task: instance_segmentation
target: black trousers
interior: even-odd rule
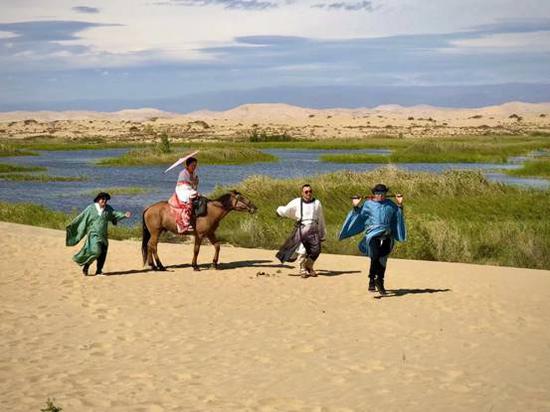
[[[96,250],[94,247],[94,253],[96,254],[97,266],[96,272],[102,272],[102,270],[106,260],[108,248],[108,246],[103,243],[99,243]],[[93,262],[93,260],[84,265],[88,269]]]
[[[371,262],[369,273],[369,278],[375,278],[384,279],[386,267],[381,261],[380,259],[384,257],[389,255],[391,251],[391,238],[384,236],[374,237],[369,243],[371,251],[372,251]]]
[[[102,242],[101,247],[101,252],[97,259],[97,271],[100,272],[102,271],[104,265],[106,260],[108,247],[104,244]]]
[[[314,261],[318,258],[321,252],[321,244],[319,231],[317,225],[309,225],[300,229],[300,236],[301,242],[304,246],[306,250],[306,257],[307,257]]]

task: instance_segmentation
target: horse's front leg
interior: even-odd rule
[[[198,256],[200,249],[200,248],[202,241],[202,236],[201,236],[197,233],[195,236],[194,250],[194,254],[192,262],[192,266],[195,271],[199,271],[200,270],[197,263]]]
[[[215,252],[212,265],[212,268],[217,270],[219,269],[218,262],[219,258],[220,244],[216,237],[214,233],[207,235],[208,238],[211,243],[214,247],[215,248]]]

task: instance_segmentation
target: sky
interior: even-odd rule
[[[36,0],[0,0],[0,110],[72,109],[115,110],[126,108],[151,107],[180,112],[202,109],[222,110],[244,103],[279,102],[312,107],[371,107],[380,104],[429,104],[454,107],[475,107],[515,100],[537,102],[550,100],[550,0],[339,0]]]

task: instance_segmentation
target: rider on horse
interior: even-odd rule
[[[176,224],[179,233],[184,233],[193,230],[191,225],[192,211],[193,207],[192,205],[193,201],[198,195],[197,188],[198,190],[199,179],[196,170],[198,162],[196,158],[190,157],[185,160],[185,168],[180,172],[176,186],[174,195],[170,198],[169,203],[172,208],[178,209],[176,216]]]

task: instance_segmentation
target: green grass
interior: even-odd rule
[[[201,150],[197,156],[200,164],[207,165],[229,165],[246,164],[260,162],[273,162],[277,160],[276,157],[252,148],[248,148],[241,145],[225,147],[208,145],[199,145],[195,148]],[[167,167],[181,157],[187,152],[194,149],[179,146],[179,150],[174,150],[170,153],[163,153],[155,148],[142,149],[132,150],[125,154],[118,157],[103,159],[97,163],[102,166],[132,166],[155,165],[166,165]]]
[[[544,269],[550,268],[550,192],[532,189],[526,190],[487,181],[480,172],[451,171],[441,174],[405,172],[389,166],[368,173],[340,172],[303,179],[281,180],[258,176],[249,178],[240,184],[232,187],[239,190],[259,207],[258,213],[253,215],[233,212],[221,224],[217,234],[221,240],[238,246],[277,249],[292,229],[293,221],[276,217],[274,212],[277,206],[285,204],[298,195],[301,184],[307,180],[313,187],[316,197],[323,202],[328,232],[327,240],[323,245],[324,253],[359,254],[357,249],[358,237],[340,242],[337,238],[340,227],[351,206],[350,196],[365,193],[376,183],[383,182],[394,192],[404,193],[406,219],[409,235],[408,242],[397,244],[392,256],[402,258],[498,265]],[[63,229],[74,214],[70,216],[35,205],[0,203],[0,220]],[[112,239],[140,238],[140,224],[129,228],[124,224],[110,229]],[[216,196],[229,188],[217,188],[211,197]]]
[[[134,196],[146,193],[150,191],[150,188],[134,187],[112,187],[108,188],[100,188],[92,190],[85,192],[86,195],[92,196],[92,197],[96,195],[100,192],[106,192],[113,196],[121,195],[130,196]]]
[[[374,154],[368,154],[364,153],[362,154],[333,154],[321,155],[319,159],[323,162],[340,163],[367,163],[384,164],[390,162],[390,155]]]
[[[550,178],[550,158],[540,159],[532,160],[525,162],[520,169],[508,170],[505,172],[510,175],[517,176],[539,177]]]
[[[88,180],[84,177],[80,176],[73,177],[65,176],[52,176],[44,174],[34,174],[6,173],[2,173],[0,176],[0,180],[23,181],[49,182],[68,182],[83,181]]]
[[[37,155],[35,153],[23,150],[19,147],[13,144],[4,143],[0,142],[0,157],[19,156]]]
[[[74,210],[70,213],[66,213],[52,210],[43,206],[29,203],[16,203],[0,202],[0,221],[3,221],[62,230],[64,231],[66,227],[80,211]],[[127,226],[126,220],[124,220],[116,226],[109,225],[109,238],[120,240],[133,238],[137,239],[141,237],[141,223],[133,226]],[[83,205],[83,209],[88,205]]]
[[[298,195],[301,184],[306,180],[312,184],[317,197],[323,201],[329,236],[323,246],[325,253],[358,254],[357,246],[358,238],[341,242],[337,240],[337,234],[347,213],[351,208],[350,195],[364,193],[377,182],[383,182],[389,185],[393,191],[405,193],[407,226],[409,230],[409,241],[397,246],[393,256],[404,258],[474,263],[550,269],[550,221],[546,216],[550,216],[550,191],[524,190],[487,181],[480,172],[468,172],[452,171],[442,174],[412,173],[385,167],[368,173],[340,172],[301,180],[276,180],[265,177],[252,177],[236,187],[260,208],[256,216],[233,213],[221,224],[218,234],[221,239],[232,244],[248,247],[278,248],[290,232],[293,222],[276,218],[274,211],[276,206],[284,204]]]
[[[321,156],[321,160],[326,162],[347,163],[484,163],[506,163],[509,157],[527,154],[536,150],[550,150],[550,139],[545,136],[535,136],[515,137],[496,136],[488,137],[484,136],[451,138],[403,140],[393,141],[393,146],[385,146],[394,150],[389,156],[365,154],[333,154]]]
[[[45,171],[46,169],[45,167],[31,166],[23,166],[7,164],[0,164],[0,173],[5,173],[24,172],[28,172]]]
[[[109,149],[120,148],[139,147],[146,144],[133,141],[124,141],[116,142],[109,138],[99,136],[91,137],[83,137],[76,139],[63,138],[46,135],[38,135],[29,137],[15,141],[5,139],[1,141],[0,145],[4,144],[12,147],[18,150],[35,150],[56,151],[79,150],[88,150]]]

